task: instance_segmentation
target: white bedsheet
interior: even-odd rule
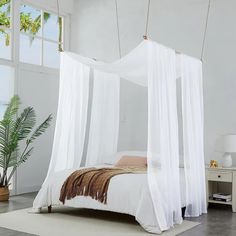
[[[115,176],[111,180],[109,186],[106,205],[95,200],[90,197],[78,196],[70,200],[66,200],[65,206],[103,210],[123,213],[133,215],[142,227],[149,232],[158,234],[161,233],[157,223],[150,194],[148,189],[147,178],[147,174],[124,174]],[[35,211],[39,211],[42,207],[58,205],[63,205],[59,200],[61,187],[66,179],[74,170],[69,170],[58,172],[52,176],[40,191],[34,202],[33,209]],[[183,168],[180,168],[180,181],[182,200],[182,206],[185,206],[185,187],[184,172]]]

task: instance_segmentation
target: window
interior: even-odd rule
[[[7,104],[10,100],[14,93],[14,85],[13,87],[14,81],[14,70],[12,67],[0,65],[0,104],[0,120],[1,120],[5,111]]]
[[[9,0],[0,0],[0,57],[2,60],[6,60],[6,65],[11,59],[12,61],[12,55],[11,57],[12,52],[11,37],[12,33],[11,14],[11,1]],[[0,64],[0,119],[2,119],[4,113],[8,102],[13,94],[13,89],[14,89],[13,85],[14,77],[13,73],[13,69],[11,66],[3,65]]]
[[[16,3],[19,1],[8,0],[0,0],[0,59],[11,61],[15,63],[21,62],[36,65],[53,68],[59,68],[59,52],[64,46],[64,17],[60,16],[60,17],[55,13],[25,4],[21,0],[21,4]]]
[[[63,31],[63,21],[62,17],[58,18],[58,16],[54,14],[32,7],[28,5],[21,5],[20,12],[20,60],[21,62],[55,68],[59,68],[59,51],[63,46],[63,39],[62,35]]]
[[[0,0],[0,49],[1,47],[0,54],[0,58],[11,60],[11,51],[12,50],[11,43],[11,35],[12,31],[11,20],[11,1],[9,0]]]

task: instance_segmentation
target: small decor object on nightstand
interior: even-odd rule
[[[211,160],[210,163],[210,168],[218,168],[218,162],[215,160]]]
[[[223,167],[227,168],[232,167],[232,160],[231,153],[232,153],[236,152],[236,135],[226,135],[224,136],[223,147],[225,152],[223,156],[222,165]]]

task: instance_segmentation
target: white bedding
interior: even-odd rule
[[[79,196],[65,202],[65,206],[103,210],[124,213],[135,216],[135,218],[143,228],[149,232],[159,234],[161,232],[157,224],[150,194],[148,189],[147,176],[146,174],[124,174],[122,175],[118,175],[112,178],[109,185],[106,205],[99,202],[89,197]],[[40,191],[34,202],[33,209],[37,211],[44,207],[51,205],[63,205],[59,200],[61,187],[66,179],[74,170],[65,170],[57,173],[51,177]],[[181,193],[182,207],[185,206],[185,188],[184,169],[180,167],[180,179]]]

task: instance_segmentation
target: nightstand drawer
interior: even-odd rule
[[[208,180],[211,181],[227,182],[232,182],[232,174],[231,172],[227,173],[229,172],[209,171],[208,172]]]

